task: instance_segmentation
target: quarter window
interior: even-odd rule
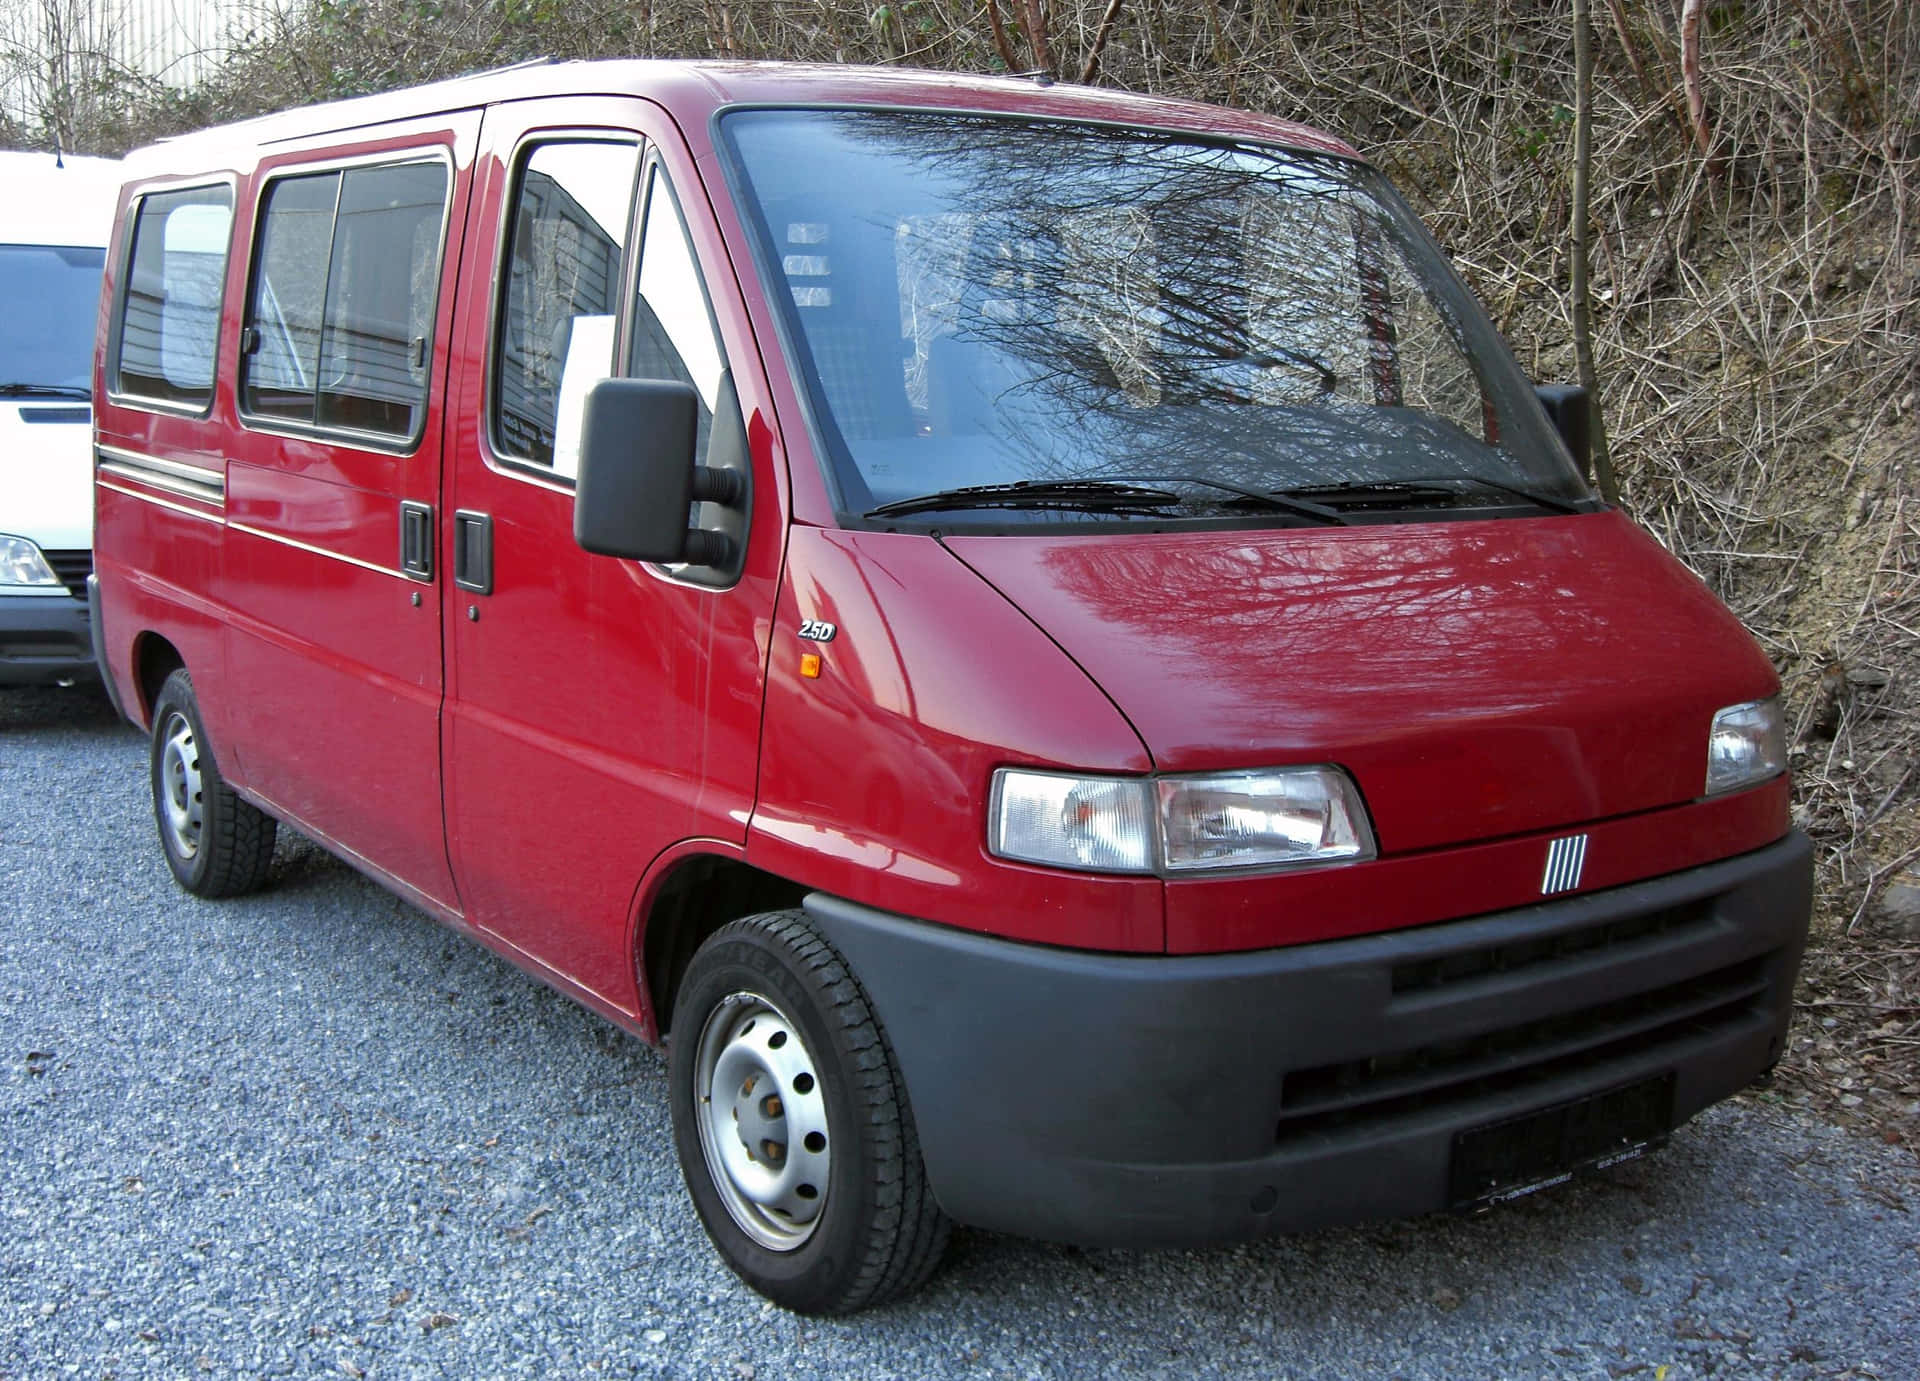
[[[692,384],[699,396],[699,452],[704,462],[712,417],[727,367],[686,227],[665,176],[656,167],[650,178],[630,354],[631,376]]]
[[[176,406],[200,409],[210,406],[232,211],[231,190],[223,186],[149,195],[141,199],[135,217],[126,290],[123,294],[112,389]]]
[[[423,419],[448,179],[444,163],[431,161],[280,178],[267,191],[243,351],[241,407],[256,417],[404,438],[416,437]]]
[[[572,479],[578,470],[578,424],[587,389],[612,372],[616,318],[625,258],[638,152],[633,144],[557,140],[535,146],[523,156],[514,205],[494,360],[493,433],[496,453]]]

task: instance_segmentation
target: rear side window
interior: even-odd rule
[[[243,346],[242,411],[262,419],[409,439],[417,437],[424,414],[448,184],[446,164],[432,161],[288,177],[275,180],[266,193]]]
[[[210,406],[232,211],[231,190],[225,186],[155,194],[141,198],[135,214],[126,287],[121,301],[117,351],[110,385],[113,391],[199,411]]]
[[[556,140],[534,146],[521,160],[499,315],[494,363],[493,434],[497,454],[571,478],[578,474],[578,417],[587,388],[612,372],[615,332],[638,155],[635,144]]]

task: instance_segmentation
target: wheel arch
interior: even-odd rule
[[[131,657],[139,721],[143,727],[151,728],[154,705],[168,676],[175,670],[185,668],[185,659],[173,643],[160,633],[145,629],[134,637]]]
[[[809,888],[718,852],[694,851],[670,862],[660,880],[651,888],[641,914],[636,952],[639,986],[651,1012],[657,1040],[670,1031],[673,1006],[690,960],[705,940],[728,922],[758,913],[797,907]]]

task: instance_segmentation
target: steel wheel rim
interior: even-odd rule
[[[734,1222],[760,1246],[776,1252],[794,1251],[810,1240],[826,1203],[831,1165],[826,1107],[814,1061],[796,1025],[762,995],[739,991],[723,999],[708,1016],[700,1033],[693,1089],[694,1113],[709,1179]]]
[[[163,725],[159,785],[163,822],[170,850],[181,860],[190,860],[197,855],[204,824],[203,785],[197,741],[191,724],[181,712],[173,711]]]

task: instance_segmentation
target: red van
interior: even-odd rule
[[[186,890],[212,898],[264,883],[279,821],[667,1053],[678,1151],[696,1208],[727,1263],[769,1297],[799,1311],[848,1311],[913,1289],[935,1268],[950,1222],[1090,1245],[1199,1243],[1496,1201],[1638,1153],[1778,1060],[1810,907],[1810,845],[1790,828],[1778,680],[1767,658],[1702,584],[1580,480],[1585,398],[1531,384],[1404,202],[1351,148],[1300,126],[1217,108],[1018,80],[744,64],[625,62],[525,67],[209,130],[134,155],[110,255],[97,369],[97,646],[116,703],[152,736],[152,793],[164,856]]]

